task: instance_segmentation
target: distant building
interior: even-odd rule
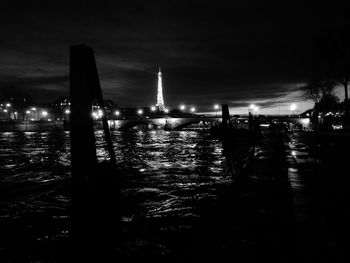
[[[159,67],[158,78],[157,96],[157,100],[156,107],[157,107],[159,111],[164,112],[166,110],[163,97],[162,77],[161,69]]]

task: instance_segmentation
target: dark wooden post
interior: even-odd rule
[[[251,112],[249,112],[248,122],[249,126],[249,131],[252,131],[253,129],[253,125],[254,125],[253,121],[253,117]]]
[[[97,163],[96,148],[92,115],[92,105],[94,100],[97,100],[104,111],[103,99],[96,66],[93,49],[84,45],[70,47],[70,88],[71,110],[70,128],[71,132],[71,155],[72,199],[72,228],[71,235],[72,247],[75,257],[75,261],[87,261],[91,260],[98,261],[108,256],[115,243],[111,242],[110,239],[116,240],[118,231],[119,207],[119,178],[117,177],[115,155],[107,122],[106,114],[104,114],[103,122],[104,132],[110,158],[110,162]]]
[[[229,127],[230,125],[230,117],[228,105],[224,104],[222,104],[222,127],[225,128]]]
[[[88,72],[88,59],[92,51],[84,45],[70,47],[70,88],[71,110],[70,134],[71,138],[71,167],[72,189],[72,234],[71,232],[73,254],[77,257],[80,253],[82,257],[90,252],[82,249],[89,249],[93,239],[91,235],[93,224],[90,213],[93,213],[93,208],[91,202],[91,183],[96,166],[96,151],[93,124],[91,116],[92,112],[92,93],[89,87]]]

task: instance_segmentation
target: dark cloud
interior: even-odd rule
[[[166,103],[175,106],[181,102],[197,104],[204,109],[214,102],[228,102],[232,105],[241,106],[252,101],[260,101],[262,107],[286,103],[292,98],[299,99],[298,87],[314,75],[309,56],[314,36],[335,24],[348,23],[346,9],[333,3],[325,5],[305,2],[289,4],[260,2],[256,3],[240,3],[232,4],[233,1],[67,1],[37,1],[24,2],[16,1],[5,1],[0,12],[0,28],[1,32],[0,51],[0,82],[12,85],[35,93],[39,100],[51,100],[55,96],[67,94],[68,89],[69,45],[84,43],[94,48],[101,82],[105,96],[124,106],[150,105],[155,102],[156,82],[156,71],[161,65],[164,75],[164,91]]]

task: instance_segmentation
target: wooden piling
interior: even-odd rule
[[[101,87],[100,87],[93,49],[84,45],[79,45],[70,47],[70,88],[71,110],[70,134],[71,138],[71,160],[72,194],[72,227],[70,235],[72,247],[72,251],[75,256],[75,260],[100,260],[109,256],[114,243],[110,243],[110,239],[116,240],[119,215],[119,182],[117,177],[115,156],[107,121],[106,114],[103,115],[103,124],[106,142],[108,149],[110,160],[99,163],[97,161],[96,148],[92,115],[93,100],[97,100],[104,112],[104,108]]]
[[[227,128],[231,126],[230,118],[229,109],[227,104],[222,104],[222,126],[223,128]]]

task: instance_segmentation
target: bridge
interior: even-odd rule
[[[214,116],[199,116],[187,117],[171,117],[167,116],[155,118],[151,118],[143,117],[145,118],[126,119],[108,120],[109,127],[114,130],[125,131],[130,130],[137,126],[148,126],[148,128],[153,129],[181,130],[193,124],[201,124],[199,123],[215,125],[222,123],[222,117]],[[289,116],[280,116],[253,116],[253,119],[257,119],[261,124],[265,124],[270,123],[274,121],[290,123],[296,125],[298,125],[303,128],[309,128],[310,122],[309,117]],[[239,128],[248,129],[248,116],[231,116],[230,120],[233,126]]]
[[[131,129],[137,126],[143,125],[147,125],[149,128],[162,129],[176,130],[180,130],[189,126],[193,124],[206,123],[213,123],[211,124],[217,123],[217,124],[221,123],[221,117],[205,117],[200,116],[196,117],[187,117],[179,118],[181,117],[175,118],[168,117],[152,118],[141,118],[126,120],[123,119],[119,120],[110,120],[108,121],[110,128],[115,130],[126,131]]]

